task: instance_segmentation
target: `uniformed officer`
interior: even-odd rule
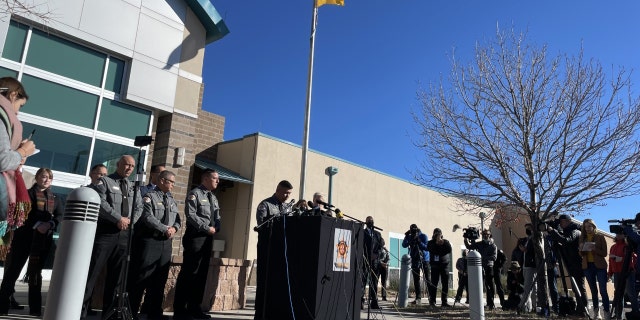
[[[143,197],[149,192],[155,189],[158,184],[159,174],[166,169],[163,165],[153,165],[151,166],[149,183],[147,185],[143,186],[140,187],[140,193],[141,197]]]
[[[116,172],[100,178],[96,184],[91,186],[100,194],[101,202],[94,243],[91,257],[88,277],[84,297],[82,316],[86,317],[87,312],[90,307],[91,297],[96,281],[102,269],[106,267],[107,271],[103,299],[103,313],[111,307],[117,290],[123,281],[122,270],[126,258],[130,228],[131,223],[136,223],[140,216],[142,209],[142,201],[138,193],[134,200],[134,185],[128,179],[135,167],[135,159],[129,155],[123,155],[117,163]]]
[[[256,220],[259,227],[258,232],[257,259],[258,264],[257,275],[257,287],[254,319],[259,320],[266,319],[267,288],[269,285],[267,275],[269,266],[267,262],[269,260],[270,230],[270,219],[281,216],[288,215],[292,212],[293,203],[287,203],[293,191],[293,186],[288,180],[281,180],[278,184],[274,193],[271,197],[265,199],[258,204],[256,215]],[[303,205],[305,200],[300,200],[297,205]],[[279,282],[271,285],[281,285]]]
[[[176,202],[172,196],[171,192],[175,183],[175,174],[170,171],[161,171],[156,180],[157,184],[154,190],[148,192],[143,198],[143,209],[141,218],[136,227],[132,250],[132,261],[129,275],[128,288],[132,313],[136,314],[141,303],[143,293],[146,288],[145,301],[147,319],[162,319],[163,310],[162,305],[165,285],[168,276],[172,251],[172,238],[180,228],[181,223]]]
[[[188,193],[185,203],[186,229],[183,239],[183,264],[177,280],[174,302],[174,319],[210,319],[210,316],[202,312],[200,308],[200,303],[204,294],[208,270],[212,249],[213,237],[220,229],[220,211],[217,199],[213,192],[217,187],[220,179],[216,170],[206,169],[201,176],[201,185]]]

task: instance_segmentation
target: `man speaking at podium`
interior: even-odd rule
[[[290,214],[293,209],[293,201],[287,203],[293,190],[292,184],[288,180],[283,180],[278,183],[275,193],[270,197],[260,202],[257,208],[257,223],[258,239],[257,262],[258,266],[255,311],[254,319],[265,319],[264,314],[264,308],[268,261],[269,252],[268,252],[270,233],[270,219],[281,216]],[[304,200],[298,202],[304,205]],[[284,284],[275,284],[279,286]]]

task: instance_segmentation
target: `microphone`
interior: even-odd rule
[[[335,210],[336,218],[341,219],[345,218],[344,217],[344,214],[342,213],[340,209],[337,209]]]
[[[317,203],[326,207],[327,208],[335,208],[335,206],[328,204],[318,199],[319,200],[314,201]]]

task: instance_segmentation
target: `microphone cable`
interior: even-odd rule
[[[289,301],[292,314],[292,319],[295,320],[295,314],[293,306],[292,299],[290,281],[289,267],[287,251],[287,247],[286,226],[286,215],[284,215],[282,221],[283,219],[283,224],[284,246],[284,254],[286,270],[287,286],[289,297]]]

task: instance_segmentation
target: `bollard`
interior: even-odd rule
[[[473,320],[484,320],[483,291],[482,259],[481,254],[474,250],[468,251],[467,258],[468,286],[469,297],[470,319]]]
[[[53,320],[80,319],[82,306],[92,250],[101,200],[97,192],[87,187],[82,187],[74,190],[68,195],[65,207],[65,211],[61,225],[60,236],[57,246],[51,280],[47,298],[44,319]]]
[[[401,261],[400,278],[398,296],[398,306],[402,308],[406,307],[408,302],[408,295],[410,279],[411,265],[411,259],[410,255],[406,254],[402,256]]]

